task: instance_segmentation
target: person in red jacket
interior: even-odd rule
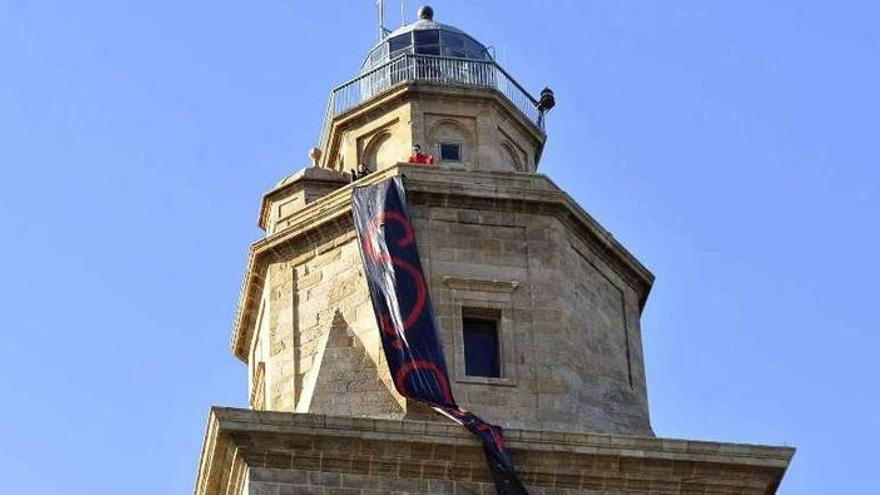
[[[434,165],[434,157],[429,154],[425,154],[421,153],[420,146],[419,144],[414,144],[412,148],[412,154],[409,158],[409,163],[427,165]]]

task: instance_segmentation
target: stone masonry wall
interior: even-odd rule
[[[632,434],[652,434],[649,423],[635,291],[558,220],[547,214],[492,210],[476,203],[470,208],[440,207],[414,198],[412,211],[421,255],[426,270],[456,398],[461,403],[506,427],[570,429]],[[501,314],[502,378],[469,378],[464,374],[463,345],[459,338],[463,308],[488,308]]]
[[[402,417],[404,400],[394,391],[387,368],[363,275],[361,259],[356,240],[349,224],[346,230],[337,229],[297,243],[288,250],[278,254],[278,261],[270,266],[267,283],[270,313],[267,334],[259,337],[268,339],[270,351],[266,368],[267,409],[274,410],[391,418]]]
[[[421,422],[253,411],[215,407],[211,413],[196,485],[195,495],[233,495],[346,494],[357,495],[388,494],[495,494],[479,441],[462,427],[446,422]],[[641,494],[664,495],[764,495],[774,493],[793,455],[794,448],[585,433],[507,429],[505,435],[520,478],[532,495],[582,495]]]
[[[455,397],[463,405],[504,427],[576,430],[652,436],[649,422],[639,323],[639,295],[592,244],[550,207],[498,200],[490,196],[453,196],[413,189],[408,199]],[[270,410],[384,418],[439,418],[396,393],[387,368],[363,273],[362,262],[350,216],[344,215],[333,221],[316,226],[272,252],[265,279],[254,356],[266,364],[251,363],[251,387],[265,396],[251,402]],[[492,315],[499,323],[501,378],[466,376],[461,318],[475,312]]]

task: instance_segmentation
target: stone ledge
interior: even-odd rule
[[[244,482],[242,477],[227,474],[243,472],[244,467],[335,473],[349,473],[400,478],[427,479],[454,482],[488,482],[488,472],[474,459],[481,459],[481,448],[477,440],[464,429],[454,424],[272,412],[215,407],[211,412],[202,451],[195,489],[196,495],[231,493],[232,485]],[[794,453],[794,448],[573,432],[510,429],[504,432],[523,480],[536,489],[547,487],[582,489],[625,489],[626,493],[684,493],[699,487],[706,493],[774,493]]]
[[[520,286],[519,282],[515,281],[508,282],[495,280],[485,280],[473,278],[467,278],[448,276],[442,277],[442,283],[450,288],[464,290],[505,293],[513,293]]]
[[[270,190],[261,197],[260,212],[257,223],[258,226],[265,231],[268,227],[267,223],[269,215],[268,208],[273,197],[278,196],[287,191],[298,187],[302,187],[303,182],[319,183],[337,187],[341,187],[348,183],[348,179],[344,174],[329,169],[311,166],[301,169],[286,177]]]

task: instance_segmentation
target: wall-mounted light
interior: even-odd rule
[[[546,87],[541,91],[539,100],[537,106],[537,108],[542,114],[547,112],[555,106],[555,99],[554,92],[548,87]]]
[[[549,87],[545,87],[540,94],[539,100],[536,107],[539,112],[539,117],[538,124],[543,130],[545,114],[555,106],[555,97],[553,92]]]

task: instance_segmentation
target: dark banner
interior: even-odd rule
[[[445,359],[435,323],[433,311],[416,244],[413,228],[407,210],[404,190],[400,178],[392,178],[371,186],[355,188],[352,198],[352,208],[371,298],[387,362],[397,390],[401,395],[430,405],[465,427],[481,439],[497,492],[501,494],[528,494],[516,476],[513,464],[505,445],[501,428],[488,423],[457,405],[452,395]]]

